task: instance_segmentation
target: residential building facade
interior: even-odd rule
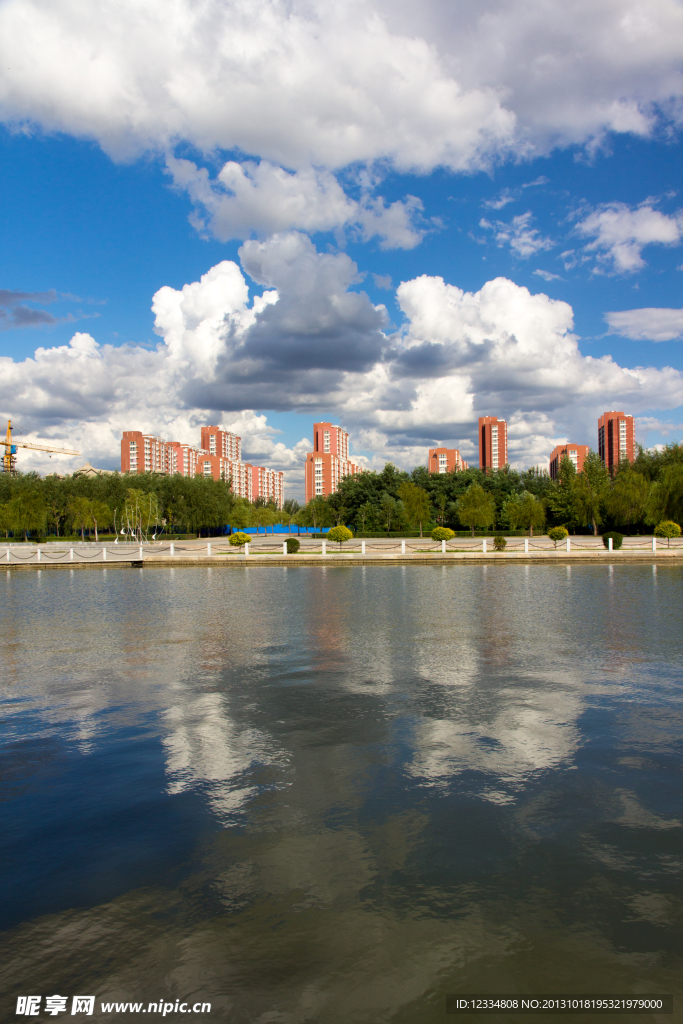
[[[634,417],[626,414],[622,411],[611,411],[603,414],[598,421],[598,452],[605,466],[611,471],[615,471],[621,461],[625,459],[632,463],[635,458],[635,426]]]
[[[272,500],[281,509],[284,499],[284,472],[241,462],[241,437],[215,426],[202,426],[201,430],[201,448],[175,441],[165,441],[155,435],[146,435],[139,431],[124,431],[121,443],[121,473],[141,473],[152,472],[167,475],[180,474],[184,476],[203,475],[218,480],[230,480],[233,494],[251,501],[261,497],[268,501]]]
[[[468,463],[462,459],[459,450],[441,447],[429,449],[427,468],[430,473],[440,473],[459,472],[468,469]]]
[[[589,450],[589,446],[566,443],[565,444],[556,446],[550,454],[549,463],[549,470],[550,476],[553,480],[557,479],[562,460],[565,456],[570,459],[577,473],[582,472],[585,459]]]
[[[479,467],[485,471],[500,469],[508,463],[507,438],[507,422],[494,417],[487,416],[479,418]]]
[[[305,473],[305,500],[307,504],[315,496],[326,496],[335,492],[343,479],[348,476],[362,473],[362,467],[348,458],[349,434],[339,426],[326,422],[314,423],[313,434],[313,451],[306,454]]]

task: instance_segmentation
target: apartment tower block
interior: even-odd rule
[[[632,463],[635,458],[635,432],[634,417],[626,414],[622,411],[611,411],[603,414],[598,421],[598,449],[600,457],[607,468],[612,471],[618,467],[620,461],[625,459]]]
[[[507,422],[493,416],[479,417],[479,467],[485,471],[500,469],[507,464],[508,459],[507,444]]]
[[[260,497],[273,501],[281,509],[284,499],[284,472],[241,462],[241,437],[215,426],[202,426],[200,430],[202,443],[200,448],[174,441],[165,441],[154,435],[146,435],[139,431],[124,431],[121,443],[121,473],[159,473],[164,475],[209,476],[217,480],[231,481],[231,488],[234,495],[253,501]]]
[[[326,496],[336,491],[342,479],[347,476],[362,473],[362,467],[348,458],[348,433],[339,426],[326,422],[314,423],[313,434],[313,451],[306,454],[305,473],[305,500],[307,504],[315,496]]]

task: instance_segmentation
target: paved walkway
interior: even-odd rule
[[[546,538],[509,538],[504,552],[494,552],[492,539],[457,538],[445,544],[434,542],[427,538],[352,540],[343,546],[306,537],[300,538],[301,548],[297,555],[288,555],[283,549],[282,535],[261,536],[249,543],[249,550],[230,547],[227,537],[175,542],[162,541],[142,545],[53,542],[37,545],[0,542],[0,565],[16,568],[64,568],[112,566],[221,564],[246,565],[346,563],[361,565],[407,563],[427,564],[472,561],[554,561],[603,560],[607,558],[617,561],[683,559],[683,538],[670,543],[648,537],[626,537],[620,551],[607,551],[599,537],[586,536],[572,537],[556,546]]]

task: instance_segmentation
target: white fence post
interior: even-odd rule
[[[401,554],[405,556],[406,552],[405,540],[402,540],[401,545]]]
[[[524,544],[524,548],[525,554],[529,554],[529,542],[528,538],[525,538]]]
[[[566,540],[566,551],[570,553],[571,547],[569,535]]]
[[[37,557],[37,561],[40,562],[41,558],[41,553],[39,548],[37,548],[37,552],[36,553]]]
[[[287,553],[287,542],[285,541],[283,541],[282,547],[282,551],[283,555],[286,555]]]
[[[322,555],[325,556],[326,556],[327,552],[326,551],[326,542],[324,539],[322,542]]]
[[[484,554],[488,553],[487,552],[487,542],[485,537],[482,542],[482,549]]]
[[[249,554],[249,542],[246,542],[244,546],[245,548],[245,555],[248,556]]]
[[[74,550],[72,546],[69,550],[69,557],[72,562],[74,559]]]
[[[613,548],[613,538],[609,536],[608,541],[608,551],[612,552]]]
[[[143,547],[141,544],[139,547],[139,559],[142,560],[143,558]]]
[[[652,541],[652,551],[656,553],[657,548],[656,543],[656,538],[657,537],[653,536]]]
[[[107,559],[107,556],[106,547],[103,546],[102,553],[102,559],[103,561]]]
[[[172,541],[170,544],[170,557],[173,557],[174,555],[174,544]]]
[[[444,538],[441,543],[441,551],[442,555],[445,555],[446,551],[446,542]]]
[[[362,555],[366,555],[366,542],[363,540],[361,543],[361,551]],[[8,551],[8,561],[9,559],[9,549]]]
[[[207,556],[210,557],[211,555],[211,543],[207,543]]]
[[[9,545],[8,545],[6,553],[6,558],[7,562],[10,562],[10,549]]]

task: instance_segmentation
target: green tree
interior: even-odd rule
[[[438,523],[443,527],[446,519],[446,512],[448,501],[446,493],[440,493],[436,498],[434,502],[435,512],[435,517]]]
[[[45,528],[46,518],[46,509],[42,496],[36,488],[26,488],[21,490],[5,504],[5,520],[14,535],[23,533],[24,539],[28,541],[28,533],[32,531],[41,531]]]
[[[487,493],[479,483],[472,483],[456,503],[457,514],[461,523],[470,528],[473,537],[475,529],[486,529],[495,523],[495,500],[491,494]]]
[[[99,539],[98,534],[98,529],[111,524],[113,520],[113,513],[109,506],[103,502],[93,499],[90,503],[90,520],[94,526],[96,543]]]
[[[309,526],[313,526],[316,532],[323,526],[329,525],[330,513],[324,497],[320,496],[316,496],[309,501],[305,507],[297,515],[301,525]]]
[[[266,533],[267,533],[267,527],[274,524],[275,520],[275,514],[273,509],[266,505],[254,506],[253,513],[253,522],[257,529],[263,526]]]
[[[254,510],[252,505],[244,499],[235,499],[230,515],[230,525],[238,530],[254,525]]]
[[[668,520],[664,520],[656,525],[654,531],[654,536],[668,539],[667,540],[667,547],[670,547],[670,539],[681,535],[681,528],[678,523]]]
[[[641,520],[645,514],[650,488],[650,484],[644,475],[633,470],[628,462],[620,466],[606,499],[606,509],[615,522],[621,525],[629,526]]]
[[[582,472],[578,474],[573,488],[574,506],[578,520],[582,525],[592,525],[594,535],[598,534],[598,525],[602,523],[601,508],[609,492],[610,484],[610,476],[600,457],[596,452],[590,450],[585,458]]]
[[[423,537],[423,524],[428,524],[430,517],[430,504],[428,492],[410,481],[403,481],[399,487],[399,495],[405,507],[408,520],[413,528],[419,526],[420,536]]]
[[[86,528],[90,528],[91,523],[90,508],[90,499],[80,496],[75,496],[69,499],[67,506],[67,513],[73,527],[80,529],[82,540],[84,540],[84,532]]]
[[[659,477],[651,486],[646,505],[646,517],[648,522],[657,523],[664,520],[683,521],[683,464],[675,463],[664,467]]]
[[[545,522],[545,509],[542,502],[534,495],[525,490],[522,494],[513,495],[505,504],[503,508],[504,515],[508,522],[511,529],[523,528],[528,530],[533,537],[533,528],[541,528]]]
[[[578,525],[578,521],[575,503],[575,488],[577,476],[576,468],[573,463],[568,457],[564,456],[561,461],[557,480],[552,483],[545,496],[546,510],[557,525],[562,524],[568,527],[574,528]]]
[[[337,525],[328,531],[327,539],[339,543],[340,552],[344,543],[353,537],[353,532],[343,525]]]
[[[380,501],[380,512],[383,524],[388,534],[391,530],[391,525],[399,519],[399,511],[396,499],[391,496],[388,492],[383,492]]]
[[[375,505],[370,502],[364,502],[358,509],[356,516],[356,524],[361,532],[371,531],[376,524],[377,510]]]

